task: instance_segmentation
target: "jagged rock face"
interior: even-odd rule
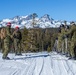
[[[41,21],[46,22],[50,22],[51,21],[48,14],[46,14],[40,18]]]

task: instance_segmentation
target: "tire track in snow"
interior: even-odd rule
[[[55,75],[54,66],[53,60],[51,56],[50,57],[50,65],[52,66],[50,66],[53,73],[53,75]]]
[[[40,75],[42,71],[44,64],[44,59],[41,57],[37,58],[36,59],[36,65],[34,70],[33,75]]]
[[[6,75],[8,75],[6,74],[11,75],[12,72],[15,71],[15,68],[12,68],[12,65],[8,63],[10,62],[5,60],[6,61],[2,62],[4,61],[0,62],[2,65],[0,67],[0,75],[2,75],[4,72]]]
[[[41,75],[44,65],[44,56],[43,58],[43,62],[41,70],[39,74],[40,75]]]
[[[15,61],[14,65],[17,65],[15,67],[12,67],[12,69],[14,68],[15,70],[13,70],[13,72],[8,75],[25,75],[25,72],[27,73],[28,68],[30,67],[31,64],[31,61],[33,61],[33,59],[27,59],[26,61],[25,60],[23,61],[23,60]],[[26,63],[26,62],[28,62]],[[24,61],[25,61],[25,62]],[[28,64],[27,64],[28,63]]]
[[[58,60],[59,65],[58,63],[58,65],[60,69],[60,73],[62,74],[59,75],[68,75],[67,71],[64,65],[63,61],[66,61],[64,60]],[[59,59],[63,59],[60,55]]]
[[[11,63],[14,65],[10,66],[12,67],[10,68],[15,70],[10,73],[8,74],[11,75],[21,75],[21,67],[23,67],[23,64],[20,62],[16,61]],[[15,65],[16,65],[16,66],[15,67]],[[14,66],[14,67],[13,68],[13,66]]]
[[[36,59],[35,58],[28,68],[27,73],[26,71],[24,75],[33,75],[33,72],[35,68],[36,63]]]
[[[75,75],[76,73],[76,60],[72,60],[71,62],[70,60],[70,64],[72,64],[72,70]],[[69,61],[68,62],[69,64]]]
[[[32,63],[33,65],[34,61],[34,58],[29,59],[30,61],[29,65],[25,65],[25,67],[23,71],[22,70],[21,75],[26,75]],[[27,60],[28,60],[28,59],[27,58]]]
[[[15,69],[14,72],[13,72],[8,75],[19,75],[18,72],[20,71],[17,69]]]
[[[67,61],[63,61],[64,66],[67,72],[67,75],[73,75],[72,71],[71,71],[69,66],[68,65],[68,59]]]
[[[50,56],[44,58],[44,65],[42,71],[40,75],[53,75],[52,68],[51,70],[50,59],[49,61],[50,57],[48,57]]]
[[[75,67],[74,69],[72,68],[74,64],[73,65],[73,61],[72,60],[70,65],[70,63],[68,59],[66,60],[62,60],[62,62],[67,72],[67,75],[76,75],[76,69],[74,73],[74,71]]]
[[[75,74],[74,70],[70,69],[73,68],[71,66],[73,65],[69,66],[70,64],[67,62],[70,60],[63,58],[64,57],[60,55],[56,56],[58,57],[52,56],[53,60],[57,60],[59,64],[58,64],[60,71],[60,75],[75,75],[76,73]],[[72,62],[72,61],[71,60],[71,62]],[[56,75],[56,74],[55,73],[55,75]]]
[[[42,58],[43,60],[42,67],[40,71],[39,75],[41,75],[44,67],[44,57]]]
[[[72,73],[72,75],[76,75],[76,70],[74,73],[73,66],[73,61],[71,65],[71,62],[69,62],[69,59],[66,63],[69,69]]]
[[[67,75],[67,73],[63,63],[63,60],[66,60],[66,59],[61,58],[62,56],[58,54],[57,55],[53,55],[51,56],[51,60],[52,62],[51,63],[53,65],[52,67],[53,67],[53,69],[54,71],[53,72],[54,72],[54,75],[64,75],[64,72]],[[55,68],[56,70],[54,70]],[[62,68],[64,68],[62,69]],[[63,69],[64,69],[64,70]],[[54,71],[55,71],[55,72]],[[59,72],[59,73],[58,73]]]
[[[50,66],[49,66],[52,73],[54,75],[53,67],[53,63],[50,55],[49,58],[50,62],[49,60],[50,64]]]
[[[51,55],[51,65],[54,65],[52,66],[53,69],[54,70],[53,73],[54,73],[54,75],[64,75],[65,74],[65,75],[68,75],[68,73],[63,62],[66,61],[67,59],[62,57],[62,56],[57,54],[56,56],[55,55]],[[54,63],[55,63],[55,60],[57,64],[56,66],[58,67],[56,70],[54,70],[55,67],[55,64]],[[59,71],[59,74],[58,74]],[[54,62],[54,63],[53,63]],[[58,65],[58,66],[57,65]],[[59,69],[59,70],[58,69]],[[57,70],[58,70],[58,71]],[[55,71],[55,72],[54,71]]]
[[[55,59],[55,57],[54,55],[55,60],[54,58],[53,60],[53,56],[52,58],[53,55],[52,55],[50,56],[51,60],[51,66],[53,73],[53,75],[60,75],[60,69],[58,65],[59,64],[57,59],[56,61],[57,56],[58,58],[57,54]]]

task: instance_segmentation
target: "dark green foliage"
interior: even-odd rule
[[[24,51],[28,48],[26,48],[27,43],[27,39],[28,31],[25,27],[22,31],[22,39],[21,46],[23,51]]]
[[[45,29],[36,28],[32,29],[27,29],[29,30],[25,29],[21,30],[24,31],[22,33],[23,37],[22,41],[23,41],[24,48],[22,48],[28,51],[36,51],[34,52],[40,51],[44,51],[44,50],[49,52],[50,51],[52,50],[55,40],[57,36],[58,29],[56,28],[47,28]]]
[[[42,28],[26,29],[25,27],[24,29],[21,29],[21,33],[22,33],[21,49],[22,49],[22,52],[29,52],[30,51],[31,52],[47,51],[50,52],[52,50],[55,41],[55,39],[57,37],[58,29],[57,28],[46,28],[46,29],[41,29]],[[13,48],[15,48],[13,47]],[[12,30],[13,31],[13,30]],[[14,49],[13,50],[14,50]]]

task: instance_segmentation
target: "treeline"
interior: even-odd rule
[[[50,52],[53,48],[55,41],[56,38],[58,34],[58,28],[48,28],[44,29],[40,28],[29,29],[23,28],[25,29],[21,29],[22,36],[21,47],[22,52],[33,52],[46,51]],[[0,42],[0,49],[3,53],[3,43],[1,39]],[[13,42],[12,40],[11,48],[11,52],[14,52],[14,47]],[[13,33],[13,28],[12,31]]]
[[[58,30],[57,28],[49,28],[43,29],[39,28],[29,29],[24,28],[22,31],[22,49],[27,52],[29,51],[33,52],[34,50],[34,52],[41,51],[48,51],[48,52],[52,50],[54,45],[55,40],[57,36]]]

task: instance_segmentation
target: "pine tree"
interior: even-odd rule
[[[24,28],[22,32],[22,43],[21,43],[23,51],[29,50],[28,49],[27,43],[28,33],[28,29]]]

